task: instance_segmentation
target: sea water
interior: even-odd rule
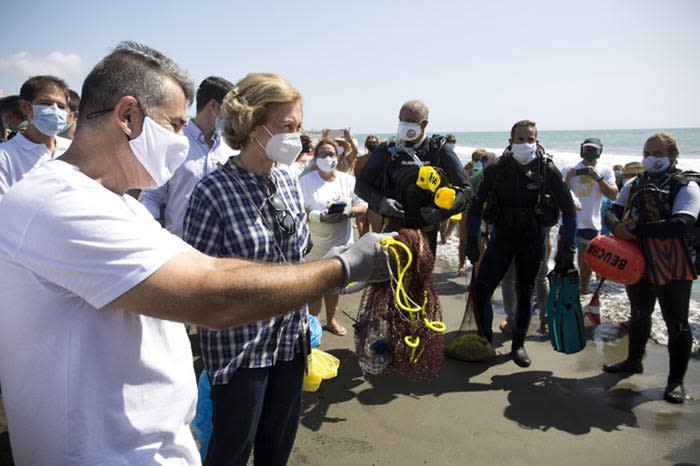
[[[634,161],[641,162],[644,142],[653,134],[662,131],[670,134],[676,139],[680,154],[678,164],[680,168],[700,171],[700,128],[656,128],[652,129],[594,130],[539,131],[538,138],[540,143],[553,158],[554,162],[560,169],[580,162],[580,146],[585,139],[591,137],[598,137],[604,146],[600,162],[609,166],[617,164],[622,165]],[[463,163],[470,161],[472,152],[478,148],[483,148],[500,155],[508,144],[509,132],[464,132],[442,131],[438,134],[454,134],[457,140],[455,151]],[[359,144],[364,144],[366,134],[356,134]],[[383,141],[394,134],[376,134]]]

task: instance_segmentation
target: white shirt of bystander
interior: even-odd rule
[[[193,120],[189,120],[183,131],[189,142],[189,150],[186,160],[176,171],[168,182],[159,188],[143,190],[138,199],[143,203],[154,218],[159,218],[161,205],[165,206],[164,212],[165,228],[182,239],[183,231],[183,224],[190,195],[196,184],[207,174],[217,169],[217,163],[225,164],[229,157],[237,153],[223,141],[220,135],[214,134],[214,143],[210,148],[205,141],[202,133]]]
[[[10,140],[0,144],[0,200],[4,195],[8,189],[34,167],[48,160],[58,157],[64,153],[73,141],[56,135],[56,147],[53,154],[50,154],[46,145],[42,143],[35,143],[26,138],[20,131],[15,137]]]

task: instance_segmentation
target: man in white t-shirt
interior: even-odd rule
[[[601,232],[601,207],[603,196],[613,200],[617,197],[618,191],[615,181],[614,171],[609,167],[598,163],[603,147],[601,141],[597,138],[588,138],[582,143],[580,151],[582,161],[572,167],[565,168],[562,174],[576,198],[580,201],[581,208],[577,210],[577,231],[578,263],[581,281],[581,294],[587,293],[592,272],[583,259],[586,247],[591,240]]]
[[[196,94],[197,108],[197,115],[186,124],[184,132],[189,141],[189,149],[187,159],[175,172],[170,180],[157,189],[145,189],[139,194],[139,199],[153,216],[160,221],[168,231],[182,238],[183,223],[190,195],[197,182],[210,172],[216,169],[218,163],[224,164],[235,152],[222,140],[223,122],[220,113],[221,104],[226,93],[234,87],[233,83],[221,77],[211,76],[201,82]]]
[[[386,262],[377,235],[363,239],[344,251],[330,251],[332,258],[298,265],[267,265],[234,258],[218,259],[202,254],[162,228],[139,202],[125,194],[129,189],[162,186],[186,156],[188,144],[183,132],[186,103],[192,100],[192,82],[172,61],[155,50],[130,42],[120,45],[91,71],[84,82],[79,122],[73,143],[62,157],[42,164],[13,186],[0,203],[0,218],[11,218],[0,231],[0,375],[13,455],[17,465],[197,465],[201,462],[189,426],[194,410],[196,391],[189,343],[182,322],[220,329],[270,317],[303,304],[351,281],[373,281],[387,278]]]
[[[30,170],[36,165],[60,156],[68,147],[72,141],[56,135],[68,128],[68,87],[64,81],[53,76],[43,75],[30,78],[22,86],[20,92],[20,109],[27,117],[30,122],[24,132],[19,132],[16,136],[0,145],[0,201],[11,185],[18,181]]]

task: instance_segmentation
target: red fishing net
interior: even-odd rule
[[[389,243],[388,248],[393,279],[386,282],[374,284],[365,289],[358,312],[355,328],[355,344],[360,366],[365,373],[373,375],[395,373],[404,375],[413,382],[423,382],[434,378],[439,372],[442,361],[444,347],[442,314],[433,276],[433,257],[426,238],[416,230],[402,229],[395,239],[405,245],[411,253],[410,264],[404,274],[400,273],[409,261],[409,255],[402,247]],[[399,298],[397,303],[397,287],[402,287],[408,300]],[[407,301],[411,303],[412,311],[405,310]]]

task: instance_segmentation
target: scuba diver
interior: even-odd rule
[[[381,215],[384,231],[395,231],[401,228],[419,229],[427,237],[431,251],[435,254],[440,223],[453,215],[466,209],[471,195],[471,189],[465,172],[452,146],[445,137],[435,136],[428,138],[425,132],[428,122],[428,107],[418,99],[405,102],[400,110],[396,142],[383,143],[374,149],[364,168],[357,177],[355,191],[358,196],[368,202],[370,208]]]
[[[486,168],[481,183],[468,211],[466,253],[472,265],[479,261],[478,233],[482,219],[493,226],[488,245],[480,264],[476,278],[476,315],[481,321],[486,339],[491,343],[493,312],[488,304],[495,289],[501,281],[510,265],[514,261],[517,303],[510,356],[516,364],[522,367],[528,367],[531,361],[523,346],[531,316],[531,301],[534,284],[544,256],[546,241],[545,229],[558,223],[560,210],[563,218],[555,263],[555,271],[567,271],[574,268],[576,213],[572,196],[561,174],[538,141],[536,123],[528,120],[521,120],[512,127],[508,147],[496,163]]]
[[[700,210],[700,175],[694,172],[685,172],[675,167],[679,154],[675,139],[667,133],[656,133],[644,143],[642,163],[646,171],[624,185],[619,195],[605,215],[605,223],[614,236],[624,240],[637,240],[645,260],[645,273],[638,282],[626,287],[630,301],[631,313],[627,358],[621,362],[604,366],[603,371],[614,373],[643,373],[642,361],[651,329],[651,317],[657,298],[668,331],[669,373],[663,399],[670,403],[683,403],[685,399],[683,383],[691,353],[692,337],[688,317],[692,284],[698,273],[696,260],[698,251],[693,249],[689,241]]]

